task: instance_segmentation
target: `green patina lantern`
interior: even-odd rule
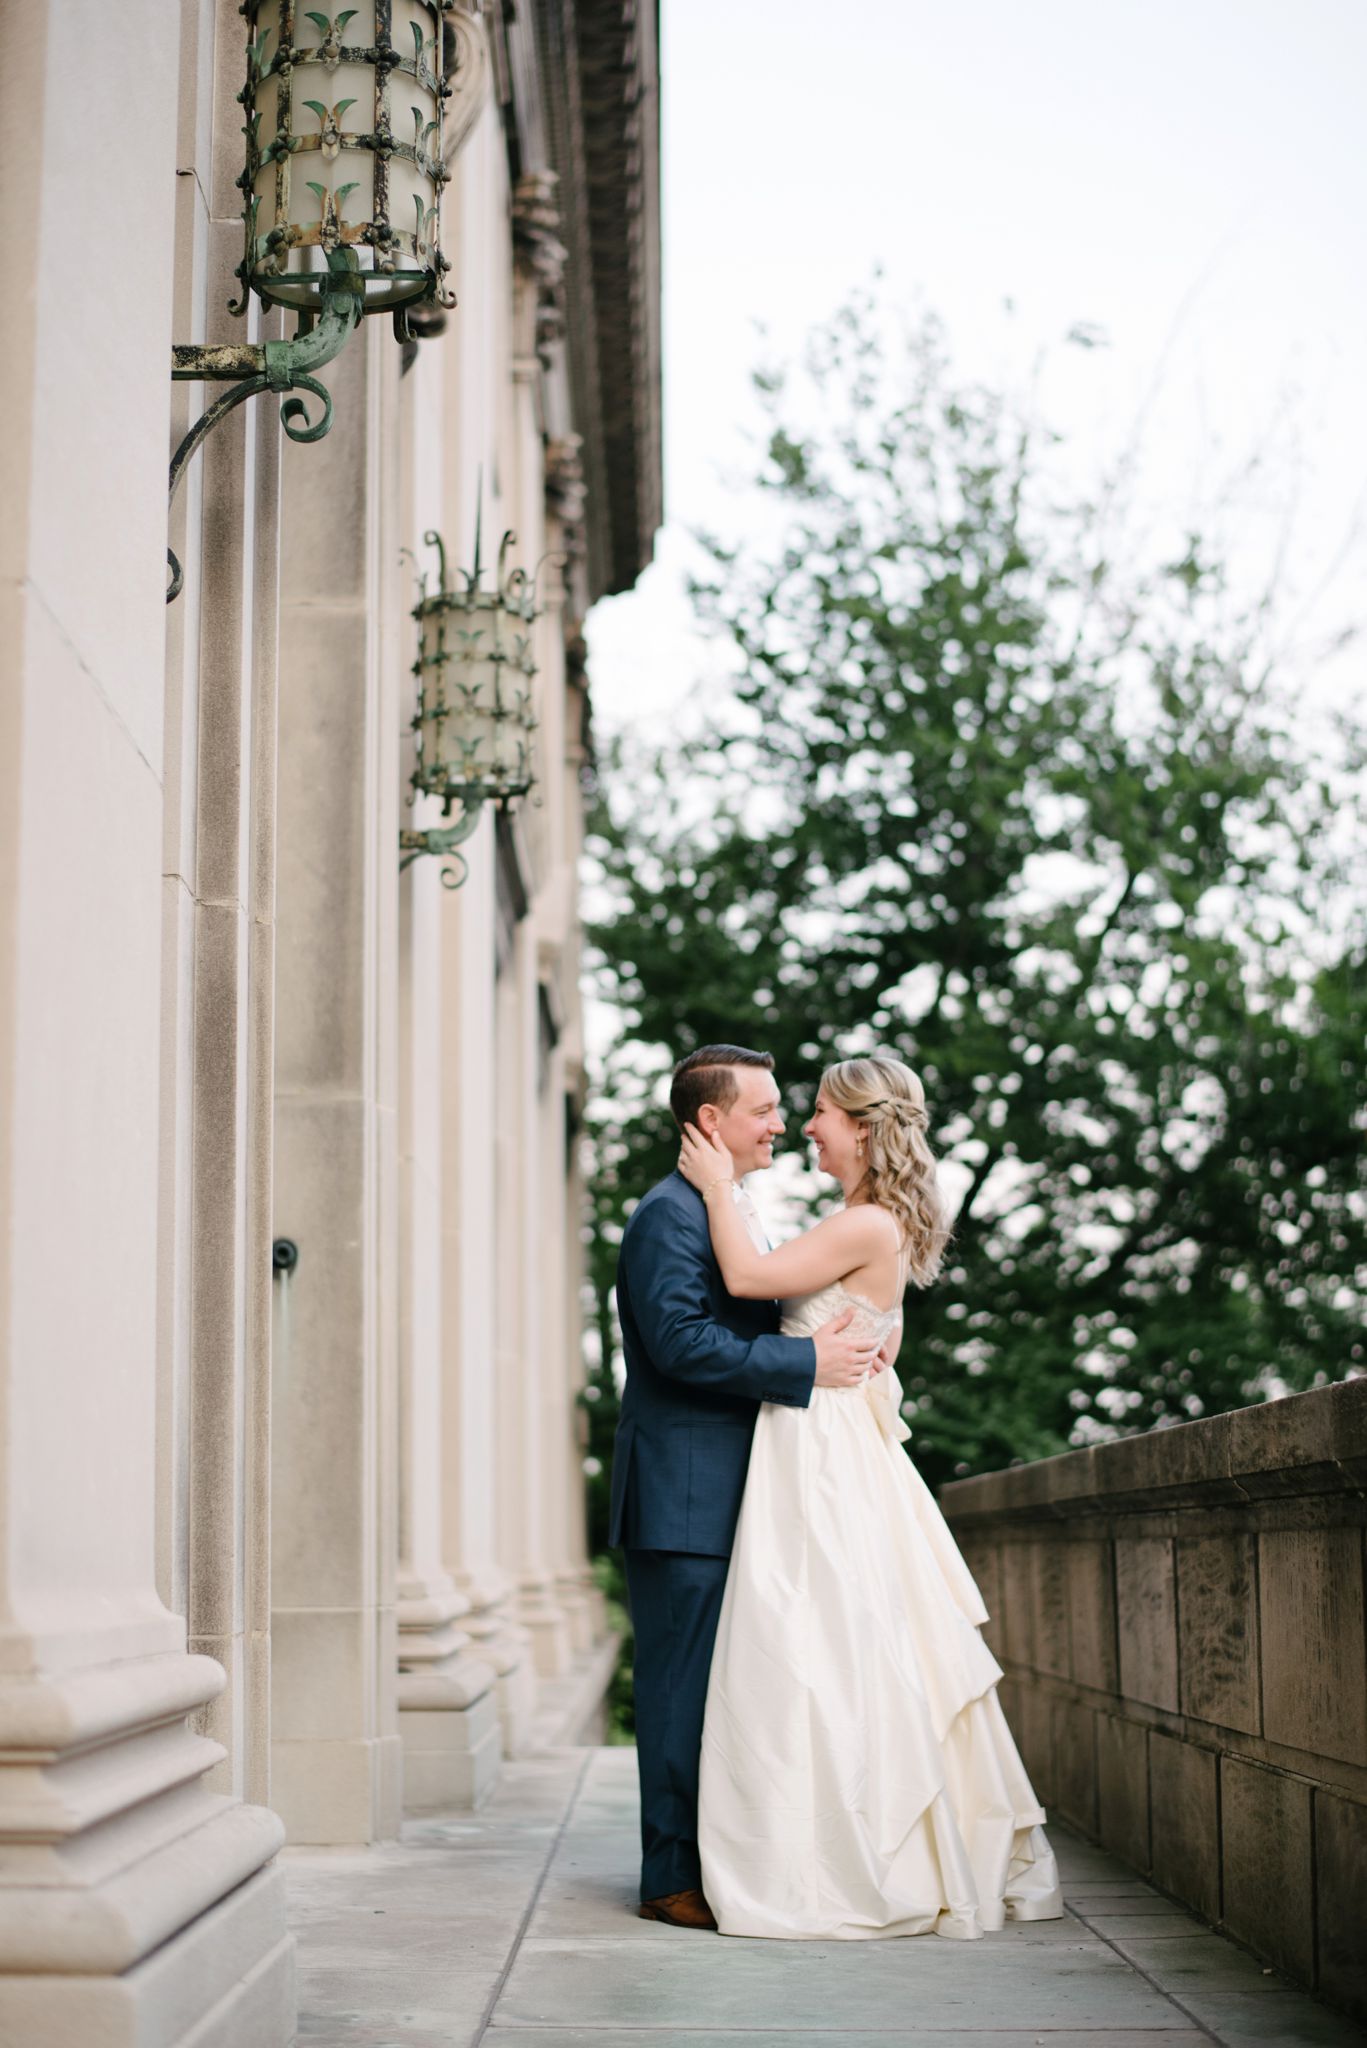
[[[483,581],[477,521],[474,568],[449,576],[443,540],[432,530],[423,539],[438,552],[438,588],[431,593],[423,576],[412,615],[418,627],[417,704],[412,723],[416,755],[408,803],[423,795],[439,800],[447,818],[459,805],[459,815],[450,827],[401,832],[402,869],[425,852],[446,856],[473,833],[486,803],[506,808],[533,789],[534,678],[533,629],[539,614],[533,579],[508,561],[516,537],[505,532],[492,584]],[[449,888],[464,880],[465,864],[458,859],[441,877]]]
[[[280,409],[284,431],[294,441],[317,441],[331,427],[332,399],[314,374],[336,357],[366,313],[391,312],[400,339],[411,339],[407,310],[451,305],[439,232],[440,194],[448,179],[447,158],[468,132],[482,104],[489,57],[480,16],[456,0],[368,0],[333,12],[297,7],[294,0],[242,0],[247,29],[246,83],[238,96],[245,113],[244,254],[237,272],[243,291],[229,311],[245,314],[251,293],[300,315],[294,337],[261,343],[173,347],[172,378],[232,384],[190,429],[171,460],[171,499],[190,459],[215,425],[243,400],[265,392],[308,393],[321,409],[313,420],[303,397],[288,396]],[[170,551],[169,602],[181,589],[180,566]],[[460,97],[453,122],[446,113],[456,87]]]
[[[237,275],[252,289],[266,301],[318,312],[333,291],[334,256],[346,252],[364,312],[395,309],[418,301],[453,302],[444,282],[449,265],[439,244],[439,198],[448,176],[443,153],[443,114],[451,89],[444,63],[443,9],[438,0],[367,0],[331,13],[297,6],[294,0],[246,0],[248,75],[242,94],[248,157],[239,183],[244,193],[245,252]]]

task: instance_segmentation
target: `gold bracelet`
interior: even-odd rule
[[[734,1187],[734,1178],[730,1176],[719,1176],[705,1186],[702,1192],[705,1203],[707,1198],[715,1187],[725,1185]]]

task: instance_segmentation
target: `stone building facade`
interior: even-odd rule
[[[648,559],[661,508],[655,11],[632,0],[557,0],[448,11],[461,47],[459,145],[442,208],[458,308],[401,344],[388,320],[367,319],[326,372],[335,423],[313,446],[286,441],[270,394],[238,407],[205,442],[167,519],[167,455],[214,392],[167,379],[172,342],[269,341],[294,325],[252,300],[244,320],[226,312],[241,246],[243,23],[234,0],[130,1],[115,9],[41,0],[9,17],[0,98],[9,204],[25,224],[0,301],[9,424],[0,542],[0,2043],[264,2048],[294,2037],[292,1958],[274,1855],[283,1841],[361,1844],[394,1835],[403,1813],[478,1803],[506,1756],[590,1725],[612,1658],[586,1555],[577,1407],[580,1226],[574,1138],[582,1099],[576,876],[588,720],[581,621],[596,596],[629,586]],[[468,564],[477,520],[538,576],[536,801],[480,819],[459,888],[425,855],[400,871],[400,829],[437,823],[431,799],[405,809],[415,685],[414,562],[430,529]],[[182,594],[166,604],[167,538],[184,568]]]

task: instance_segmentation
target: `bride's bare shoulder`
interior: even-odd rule
[[[874,1203],[859,1203],[849,1207],[843,1212],[851,1221],[850,1235],[852,1246],[863,1254],[866,1261],[887,1254],[899,1254],[901,1247],[901,1231],[895,1218],[889,1211]]]

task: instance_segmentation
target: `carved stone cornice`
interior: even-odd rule
[[[524,173],[517,181],[512,194],[512,229],[516,260],[536,292],[536,350],[541,355],[566,332],[564,277],[569,253],[560,235],[561,219],[557,196],[558,176],[552,169],[542,168]]]
[[[660,337],[660,253],[657,0],[539,0],[534,12],[546,57],[548,159],[562,177],[559,198],[572,258],[566,283],[571,325],[567,346],[574,397],[574,424],[585,436],[585,467],[590,485],[587,519],[589,592],[592,597],[629,588],[652,555],[654,534],[662,517]]]
[[[565,646],[565,677],[567,686],[581,692],[588,691],[588,660],[587,643],[581,627],[576,627],[566,633]]]
[[[556,173],[547,167],[527,172],[517,180],[512,197],[512,217],[515,248],[520,258],[546,288],[558,289],[569,254],[559,236],[560,212],[556,194],[559,181]]]
[[[559,520],[564,530],[566,550],[573,561],[582,557],[584,545],[583,532],[587,501],[587,486],[582,455],[583,441],[578,433],[548,439],[544,459],[544,484],[548,510]]]

